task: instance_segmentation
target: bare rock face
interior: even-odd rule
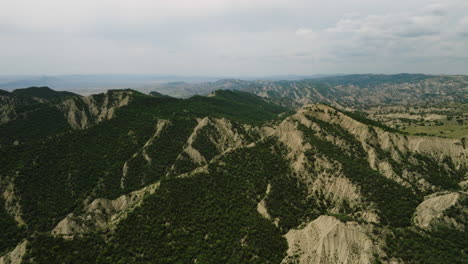
[[[373,242],[367,234],[368,230],[355,222],[350,222],[344,223],[332,216],[325,216],[323,215],[308,224],[302,229],[291,229],[285,236],[289,246],[287,253],[287,257],[283,260],[283,263],[317,264],[322,263],[374,263],[374,254],[378,251]]]
[[[85,97],[76,97],[65,100],[59,107],[64,112],[68,122],[73,129],[84,129],[90,126],[89,125],[113,118],[115,115],[115,111],[119,108],[128,105],[130,98],[134,91],[126,90],[122,90],[120,91],[110,91],[104,94],[93,95]]]
[[[22,210],[18,195],[16,194],[16,190],[14,184],[12,180],[11,179],[9,183],[6,187],[2,194],[2,197],[5,202],[4,206],[5,206],[6,211],[12,216],[19,225],[24,225],[25,223],[23,219],[22,218]]]
[[[129,166],[129,162],[133,159],[138,157],[138,155],[142,155],[148,164],[152,164],[152,157],[149,156],[148,152],[148,148],[152,146],[156,141],[159,137],[164,129],[171,125],[171,122],[167,120],[161,119],[159,120],[158,120],[155,126],[155,131],[153,135],[147,140],[142,148],[142,149],[135,153],[134,154],[131,158],[124,163],[122,170],[122,176],[120,181],[120,185],[121,189],[125,189],[125,182],[130,168]]]
[[[440,193],[437,193],[427,196],[423,202],[417,207],[413,220],[415,225],[423,229],[429,230],[438,225],[443,225],[456,228],[460,230],[464,230],[464,223],[466,223],[466,217],[468,214],[468,208],[462,204],[464,200],[468,199],[468,194],[463,192],[444,192]],[[449,213],[449,209],[455,210],[459,213],[452,214]]]
[[[312,111],[315,117],[332,124],[336,124],[340,126],[356,137],[364,145],[370,141],[375,141],[385,150],[391,150],[396,149],[403,153],[412,152],[418,152],[430,155],[439,160],[445,157],[451,157],[454,162],[457,166],[468,164],[468,148],[462,144],[461,140],[435,137],[408,136],[389,132],[377,127],[373,127],[372,132],[368,126],[340,112],[335,111],[334,109],[328,106],[318,104],[305,106],[298,112],[307,114]]]
[[[261,201],[257,204],[257,212],[265,218],[269,220],[272,220],[272,218],[268,212],[268,210],[266,206],[266,199],[268,195],[271,191],[271,184],[268,184],[267,187],[265,194],[265,195]],[[276,221],[275,223],[277,223]]]
[[[19,264],[22,262],[23,258],[26,253],[27,240],[25,240],[17,245],[12,251],[8,253],[1,257],[0,258],[0,264]]]
[[[300,125],[312,130],[320,131],[321,127],[306,117],[310,114],[310,109],[304,108],[293,115],[287,118],[277,126],[273,128],[263,128],[263,132],[264,136],[275,136],[288,150],[286,157],[290,162],[291,170],[307,185],[309,195],[314,196],[320,195],[327,200],[329,211],[338,213],[343,204],[347,204],[354,211],[358,213],[356,217],[361,218],[369,222],[379,223],[379,219],[372,204],[365,202],[361,193],[360,188],[344,176],[341,164],[322,155],[313,155],[313,162],[310,158],[312,154],[306,152],[314,149],[314,146],[307,142],[303,132],[299,128]],[[315,197],[319,200],[323,198]]]
[[[13,105],[8,102],[2,102],[5,100],[0,100],[0,124],[6,123],[16,118],[17,114],[15,110]]]
[[[200,152],[201,150],[197,149],[193,144],[202,136],[206,136],[216,149],[217,153],[220,154],[242,146],[245,146],[252,142],[247,139],[245,134],[251,132],[256,129],[249,126],[238,126],[227,119],[223,118],[217,118],[205,117],[197,120],[198,123],[195,127],[192,133],[189,137],[182,153],[178,156],[177,160],[184,159],[184,156],[188,156],[191,162],[200,166],[202,166],[210,162],[209,158],[203,156]],[[174,171],[174,165],[171,170]]]
[[[82,233],[86,233],[94,230],[111,228],[122,219],[125,218],[129,211],[140,205],[146,196],[154,193],[159,186],[159,182],[157,182],[144,188],[119,197],[116,199],[112,200],[101,198],[96,199],[89,204],[84,209],[85,213],[81,215],[75,215],[71,213],[65,218],[57,224],[57,226],[52,230],[52,234],[57,235],[61,235],[67,238],[72,238],[73,235]]]
[[[367,160],[370,167],[380,172],[386,177],[395,181],[403,186],[411,188],[415,187],[421,191],[426,192],[440,191],[440,189],[430,184],[426,181],[421,173],[406,170],[405,166],[399,166],[405,163],[420,166],[415,160],[407,158],[407,155],[421,154],[448,168],[453,165],[454,170],[463,171],[468,167],[468,149],[464,143],[464,139],[454,139],[431,137],[410,136],[397,133],[390,132],[378,127],[368,125],[356,120],[345,114],[329,106],[317,104],[319,105],[308,105],[299,110],[298,113],[291,117],[299,121],[302,125],[316,129],[313,125],[308,125],[307,121],[302,120],[312,117],[341,128],[354,137],[361,145],[367,155]],[[326,140],[330,140],[334,145],[347,147],[343,143],[335,139],[323,138]],[[389,156],[383,157],[377,153],[384,153]]]

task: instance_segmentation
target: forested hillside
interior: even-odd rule
[[[132,90],[111,90],[106,93],[84,97],[67,93],[41,92],[31,88],[29,94],[2,92],[0,96],[2,121],[0,127],[0,263],[328,263],[466,263],[467,217],[468,146],[465,139],[415,136],[384,125],[359,113],[347,111],[324,104],[309,104],[292,111],[276,99],[283,95],[262,97],[241,91],[217,90],[209,95],[178,99],[155,93],[148,95]],[[355,79],[351,82],[337,77],[326,81],[333,85],[377,85],[388,80]],[[410,81],[426,81],[433,77],[417,76]],[[408,83],[405,75],[399,83]]]

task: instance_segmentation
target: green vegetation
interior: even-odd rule
[[[280,177],[273,177],[270,183],[271,185],[271,192],[266,197],[266,203],[268,210],[268,212],[273,219],[279,219],[279,227],[282,233],[285,233],[293,228],[297,228],[303,223],[309,222],[321,215],[328,214],[328,209],[327,202],[324,196],[318,193],[312,196],[308,194],[305,184],[297,178],[297,176],[287,174]]]
[[[400,106],[396,105],[390,106],[378,106],[373,108],[367,109],[365,114],[370,118],[383,122],[388,125],[401,130],[408,134],[426,136],[435,136],[447,138],[460,138],[468,136],[468,104],[458,103],[428,103],[423,105],[409,106]]]
[[[90,259],[96,259],[96,263],[152,263],[155,259],[160,263],[191,263],[195,261],[202,263],[279,263],[285,255],[286,241],[272,223],[258,214],[256,207],[264,193],[268,182],[286,171],[284,159],[272,146],[271,142],[264,142],[253,148],[240,149],[230,153],[221,159],[222,164],[210,164],[209,173],[203,173],[187,178],[168,178],[164,180],[155,195],[148,197],[142,206],[133,211],[124,221],[120,223],[114,233],[109,236],[105,245],[93,236],[77,239],[70,242],[44,237],[33,243],[33,249],[29,256],[33,260],[29,263],[63,263],[62,259],[67,259],[67,263],[91,263]],[[80,255],[72,253],[79,247],[83,248]]]
[[[342,164],[344,174],[353,182],[361,187],[361,191],[367,199],[375,203],[380,212],[380,216],[382,224],[394,226],[398,227],[410,225],[413,212],[420,200],[418,197],[413,194],[411,190],[400,185],[394,181],[387,178],[377,171],[370,168],[366,160],[352,155],[346,155],[342,149],[331,143],[317,137],[312,130],[300,125],[299,128],[304,134],[306,138],[319,153],[339,162]],[[315,154],[312,150],[306,155],[310,158]],[[334,133],[339,135],[339,132]]]
[[[69,97],[80,96],[74,93],[63,91],[55,91],[51,89],[48,87],[28,87],[30,88],[18,89],[14,90],[12,93],[15,95],[23,97],[33,97],[47,100],[60,99],[66,98]]]
[[[339,111],[360,122],[367,125],[381,128],[385,131],[389,132],[402,134],[406,134],[405,132],[385,125],[377,121],[367,118],[367,116],[365,112],[358,111],[352,112],[344,111],[336,109],[338,111]]]
[[[408,169],[419,173],[430,183],[437,186],[441,187],[447,190],[456,190],[460,188],[458,182],[463,179],[463,171],[457,171],[451,159],[447,157],[444,162],[451,170],[447,170],[443,165],[431,158],[418,153],[415,153],[411,156],[418,161],[419,165],[413,165],[407,164]]]
[[[435,136],[451,138],[460,138],[468,136],[468,124],[463,125],[455,124],[445,124],[447,125],[433,126],[428,126],[410,125],[406,127],[404,131],[410,134],[419,135]]]
[[[205,107],[197,109],[202,116],[209,116],[222,117],[242,123],[256,125],[260,125],[267,121],[278,119],[279,114],[287,111],[285,108],[268,103],[257,96],[246,92],[225,90],[219,90],[214,92],[216,96],[210,97],[195,96],[187,100],[187,103],[193,107],[196,105],[200,105]]]
[[[154,97],[135,92],[128,106],[120,108],[115,113],[116,117],[84,130],[71,130],[60,112],[54,108],[48,106],[43,108],[50,112],[32,111],[31,115],[38,114],[26,120],[20,119],[0,125],[0,134],[12,140],[23,133],[25,138],[31,138],[28,145],[10,146],[0,148],[0,166],[9,170],[3,170],[2,174],[16,175],[14,181],[22,200],[23,216],[30,230],[48,231],[70,212],[80,210],[83,200],[89,197],[104,197],[113,198],[137,189],[158,180],[166,174],[176,159],[196,123],[195,119],[207,116],[216,117],[226,117],[249,124],[260,124],[278,116],[285,109],[265,102],[260,98],[243,92],[219,91],[215,97],[196,97],[184,100],[165,97]],[[142,147],[155,132],[155,125],[160,118],[168,120],[172,123],[146,151],[154,159],[149,165],[141,153]],[[121,185],[124,164],[127,160],[130,168],[128,176],[123,178],[123,189]],[[179,171],[188,171],[194,167],[184,168],[184,164],[176,164]],[[137,152],[136,158],[131,157]]]
[[[196,96],[185,100],[154,94],[150,96],[133,91],[128,105],[117,109],[113,119],[90,123],[89,128],[76,130],[70,127],[60,107],[55,103],[68,96],[53,95],[49,101],[39,102],[24,95],[5,94],[9,97],[23,100],[15,106],[19,117],[0,126],[0,192],[12,181],[26,226],[20,227],[4,207],[5,202],[0,198],[0,256],[25,238],[29,241],[24,263],[31,264],[48,263],[95,263],[99,264],[132,263],[280,263],[286,254],[287,244],[283,235],[291,229],[300,227],[321,215],[331,215],[342,221],[363,221],[356,212],[360,206],[326,197],[321,189],[310,194],[307,186],[319,171],[311,165],[315,158],[324,157],[343,166],[324,170],[343,173],[358,189],[365,204],[375,206],[381,222],[374,230],[387,234],[385,250],[389,257],[399,258],[409,263],[466,263],[466,233],[439,226],[434,232],[417,230],[410,226],[415,207],[422,201],[422,194],[389,179],[369,166],[366,152],[356,137],[336,124],[331,124],[311,116],[306,117],[320,128],[316,130],[299,125],[305,139],[312,147],[307,153],[306,174],[294,175],[286,148],[274,137],[260,138],[260,129],[247,130],[246,125],[272,125],[291,112],[251,94],[237,91],[215,91],[211,97]],[[76,236],[70,240],[52,236],[50,230],[69,213],[81,214],[84,202],[99,198],[115,198],[154,183],[161,182],[154,194],[147,194],[140,206],[134,209],[111,230],[101,230]],[[378,159],[388,161],[400,176],[404,170],[417,173],[430,183],[445,190],[457,190],[466,168],[456,169],[451,159],[447,158],[440,162],[421,154],[399,155],[412,162],[397,161],[377,144],[373,143]],[[198,130],[192,145],[208,162],[195,163],[184,150],[199,120],[204,117],[229,119],[234,132],[238,133],[250,146],[234,149],[220,155],[221,131],[210,123]],[[369,126],[371,134],[375,125],[392,133],[397,131],[370,119],[361,112],[342,112]],[[447,210],[446,214],[463,223],[467,217],[463,210],[468,201],[464,199],[461,206]],[[257,206],[264,199],[270,220],[257,213]],[[315,87],[321,94],[336,95],[327,83]],[[206,165],[207,170],[198,170],[187,177],[177,177],[202,165]],[[104,104],[106,96],[102,94],[93,97],[97,105]],[[285,81],[279,84],[292,89],[298,83]],[[109,91],[109,105],[117,103],[112,95],[116,91]],[[75,97],[78,109],[84,108],[83,102]],[[156,130],[161,121],[165,123],[163,130]],[[377,263],[382,261],[376,256]]]
[[[210,160],[219,153],[214,142],[213,142],[209,139],[211,138],[215,139],[217,143],[219,139],[219,135],[216,131],[216,129],[212,124],[208,124],[202,128],[198,131],[198,135],[192,145],[194,148],[198,150],[203,157],[209,161]]]
[[[7,213],[3,207],[4,201],[0,197],[0,229],[2,233],[0,237],[0,257],[5,253],[15,247],[17,243],[21,240],[24,235],[24,230],[22,227],[18,227],[16,221]]]
[[[25,112],[16,119],[6,123],[0,126],[0,145],[13,145],[15,141],[20,144],[33,142],[47,137],[65,132],[71,129],[65,118],[63,113],[62,113],[52,105],[44,104],[33,105],[31,110],[29,111],[25,109],[18,109],[18,112]]]
[[[328,77],[320,78],[319,80],[329,84],[336,85],[353,85],[363,87],[367,87],[372,88],[382,84],[388,83],[395,84],[410,83],[422,81],[435,77],[434,76],[421,74],[409,74],[403,73],[401,74],[388,75],[380,74],[359,74],[339,76]]]
[[[152,160],[148,161],[143,157],[143,153],[139,153],[135,158],[131,158],[127,163],[128,167],[128,173],[123,182],[125,189],[130,191],[141,188],[158,180],[165,175],[170,172],[170,168],[174,164],[176,169],[176,173],[183,173],[193,170],[196,166],[196,164],[191,163],[187,165],[180,162],[175,162],[180,152],[181,153],[186,142],[196,124],[196,120],[179,119],[174,120],[161,131],[159,135],[152,144],[145,148],[146,155],[148,155]]]
[[[395,257],[400,258],[407,263],[425,263],[429,264],[450,263],[468,263],[468,256],[466,250],[466,241],[468,241],[468,233],[465,231],[460,231],[442,227],[433,232],[416,231],[411,229],[396,229],[386,237],[387,246],[386,250],[390,257]]]
[[[100,251],[104,248],[105,243],[100,233],[86,235],[86,236],[76,239],[70,240],[59,238],[55,238],[45,233],[38,233],[28,239],[27,252],[22,263],[27,264],[41,263],[46,264],[73,264],[77,263],[84,264],[96,264]]]

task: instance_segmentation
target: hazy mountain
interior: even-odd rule
[[[78,74],[74,75],[40,76],[0,76],[0,89],[11,91],[15,89],[23,88],[27,87],[44,86],[50,87],[57,90],[67,90],[84,95],[103,92],[109,89],[118,89],[131,88],[147,93],[153,90],[154,87],[158,87],[162,83],[168,83],[169,87],[173,83],[198,83],[215,81],[224,77],[208,76],[190,76],[168,75],[146,74]],[[330,75],[319,74],[315,75],[302,76],[294,75],[273,76],[257,77],[244,77],[240,76],[236,78],[248,80],[255,80],[259,79],[268,80],[297,80],[311,78],[318,78]],[[194,92],[182,93],[181,96],[198,94],[199,90]]]
[[[186,83],[180,82],[176,83],[160,84],[154,86],[154,90],[169,95],[179,97],[188,97],[195,94],[206,94],[218,89],[233,89],[250,92],[265,98],[272,99],[283,105],[290,107],[299,107],[307,103],[324,103],[348,106],[367,106],[389,104],[402,104],[407,105],[414,104],[460,102],[464,103],[468,102],[468,76],[425,75],[416,74],[377,75],[369,74],[362,75],[347,75],[295,81],[284,80],[280,81],[250,81],[227,79],[205,83]]]
[[[206,96],[196,96],[186,99],[148,95],[127,88],[85,97],[75,96],[39,101],[30,96],[29,101],[12,93],[1,92],[2,116],[8,116],[0,126],[0,230],[4,231],[0,239],[0,263],[132,263],[466,263],[467,215],[468,142],[466,138],[456,139],[409,135],[353,112],[348,112],[323,104],[307,104],[293,112],[274,103],[278,97],[268,96],[269,100],[241,91],[217,90]],[[222,81],[216,85],[235,86],[258,82]],[[332,78],[333,85],[359,85]],[[373,83],[371,89],[381,84]]]
[[[179,81],[198,82],[203,82],[216,80],[218,78],[212,77],[197,77],[169,75],[154,75],[132,74],[96,74],[94,75],[69,75],[47,76],[4,76],[0,77],[0,89],[3,89],[11,91],[15,89],[36,86],[46,86],[60,90],[67,90],[86,95],[105,91],[109,89],[138,88],[147,85],[163,82]]]
[[[73,97],[78,96],[77,94],[69,92],[63,91],[55,91],[51,89],[48,87],[28,87],[30,88],[17,89],[12,92],[14,95],[24,97],[30,97],[38,99],[49,100],[51,100],[61,98]]]

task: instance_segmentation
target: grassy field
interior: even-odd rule
[[[468,125],[446,124],[448,125],[436,126],[423,126],[415,125],[407,127],[404,131],[405,131],[411,134],[419,134],[424,133],[430,135],[446,137],[451,138],[457,138],[468,137]]]
[[[414,106],[388,106],[372,108],[365,111],[368,115],[368,117],[384,124],[401,130],[413,135],[426,135],[450,138],[457,138],[468,137],[468,104],[457,103],[457,104],[450,103],[448,104],[443,104],[431,105],[433,104]]]

